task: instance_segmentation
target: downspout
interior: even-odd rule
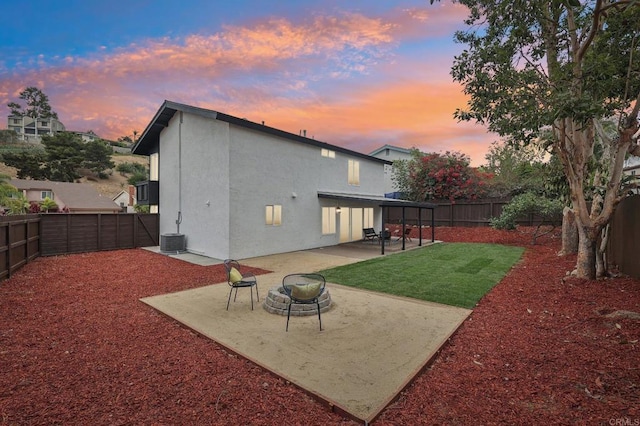
[[[178,132],[178,210],[176,222],[176,233],[179,234],[180,232],[180,225],[182,221],[182,214],[181,210],[182,206],[182,174],[181,151],[181,147],[182,143],[181,132],[183,121],[183,113],[184,112],[180,111],[180,116]]]

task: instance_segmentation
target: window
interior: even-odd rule
[[[374,226],[374,209],[372,208],[363,208],[363,228],[373,228]]]
[[[157,181],[159,176],[158,169],[159,171],[159,155],[158,153],[154,153],[149,156],[149,166],[150,180],[155,181]]]
[[[49,123],[46,121],[41,121],[41,126],[43,127],[47,127]]]
[[[20,124],[21,122],[21,120],[19,119],[14,118],[13,120],[13,124]]]
[[[43,199],[48,198],[52,200],[53,200],[53,195],[52,191],[41,191],[41,200],[45,200]]]
[[[322,150],[321,148],[321,155],[324,157],[331,158],[335,158],[335,151],[323,148]]]
[[[336,207],[322,207],[322,235],[335,234],[336,232]]]
[[[348,184],[350,185],[354,185],[359,186],[360,184],[359,171],[359,161],[355,160],[348,160]]]
[[[265,211],[265,217],[267,225],[277,226],[281,225],[282,215],[282,205],[267,205]]]

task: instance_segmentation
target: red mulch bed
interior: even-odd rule
[[[200,267],[139,249],[35,259],[0,286],[0,423],[13,425],[28,424],[191,425],[354,424],[320,404],[295,387],[187,329],[137,300],[142,297],[191,288],[225,280],[221,266]],[[496,231],[489,228],[436,228],[437,240],[514,244],[528,247],[522,261],[479,303],[473,313],[442,350],[434,362],[375,422],[380,425],[457,424],[635,424],[640,420],[640,319],[620,311],[640,312],[640,280],[627,278],[587,281],[564,278],[575,262],[575,257],[557,258],[560,242],[557,234],[543,237],[536,246],[530,245],[531,229],[521,232]]]

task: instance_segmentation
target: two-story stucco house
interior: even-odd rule
[[[132,149],[133,154],[148,155],[150,159],[150,182],[137,188],[138,202],[151,204],[151,211],[160,214],[160,234],[184,235],[187,251],[219,259],[230,258],[240,259],[264,255],[328,246],[361,239],[363,228],[382,228],[383,203],[400,203],[384,199],[384,166],[391,162],[211,110],[165,101]]]

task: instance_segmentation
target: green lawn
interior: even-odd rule
[[[491,244],[463,243],[439,243],[422,248],[321,271],[327,281],[348,286],[467,308],[472,308],[494,285],[498,283],[522,255],[524,248]]]

